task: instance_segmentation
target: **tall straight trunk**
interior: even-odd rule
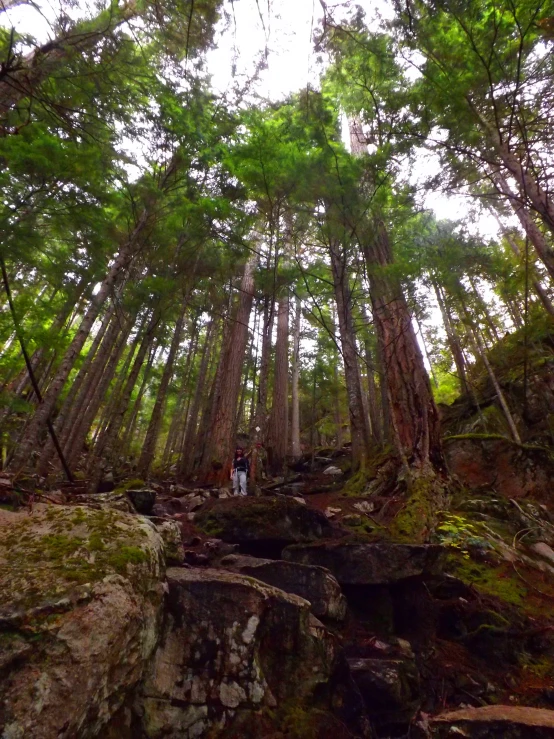
[[[268,458],[269,467],[273,475],[281,475],[285,473],[285,465],[288,446],[288,354],[289,330],[289,297],[287,293],[278,299],[277,318],[277,335],[276,339],[272,406],[270,420]]]
[[[197,432],[198,418],[201,406],[203,396],[207,383],[208,367],[212,351],[213,343],[213,339],[216,334],[216,322],[213,318],[207,327],[205,339],[203,344],[198,373],[198,377],[191,406],[190,406],[183,437],[180,447],[180,455],[178,465],[178,477],[185,478],[191,474],[194,466],[194,444]]]
[[[120,250],[98,291],[92,299],[76,334],[66,351],[57,371],[31,421],[10,464],[10,469],[17,470],[26,466],[32,457],[32,452],[40,448],[40,436],[44,431],[70,373],[89,335],[91,329],[101,308],[128,266],[132,258],[136,244],[146,227],[149,219],[149,212],[144,209],[132,233]]]
[[[475,303],[484,320],[484,324],[487,328],[488,335],[492,344],[499,341],[500,337],[486,303],[482,298],[475,280],[470,276],[467,277],[473,291]]]
[[[371,432],[373,437],[377,443],[383,443],[383,428],[381,412],[379,405],[375,380],[375,374],[376,364],[371,345],[369,330],[369,326],[370,322],[366,307],[362,304],[360,307],[363,320],[365,326],[363,347],[364,347],[365,362],[367,370],[368,398],[368,409],[371,426]]]
[[[177,320],[172,340],[157,394],[138,464],[138,473],[142,478],[147,476],[155,456],[155,451],[167,398],[167,390],[173,375],[175,359],[177,355],[181,341],[185,315],[188,301],[187,297]]]
[[[515,194],[504,176],[500,170],[495,170],[491,175],[492,180],[500,192],[507,198],[523,228],[529,240],[533,246],[539,258],[545,266],[550,277],[554,280],[554,252],[546,240],[544,235],[536,223],[532,215],[525,205],[525,199]]]
[[[439,416],[413,326],[408,306],[399,281],[387,269],[393,260],[387,231],[384,222],[380,220],[376,225],[375,236],[371,244],[365,244],[364,250],[367,263],[375,327],[381,341],[391,413],[391,420],[399,452],[410,468],[426,470],[430,468],[442,472],[445,467],[441,442]]]
[[[245,361],[244,378],[241,389],[235,425],[237,429],[240,429],[243,423],[245,423],[245,410],[246,398],[250,373],[250,368],[252,367],[254,377],[253,386],[255,382],[256,366],[256,361],[254,357],[254,343],[257,330],[257,325],[258,319],[257,312],[255,312],[253,325],[252,338],[247,353],[247,357]]]
[[[123,424],[125,416],[129,408],[131,397],[146,357],[154,341],[155,335],[159,322],[159,312],[154,311],[142,338],[138,351],[129,374],[126,379],[125,384],[115,403],[110,419],[104,431],[99,437],[89,460],[87,469],[90,482],[90,489],[95,491],[103,476],[104,472],[114,461],[115,454],[117,450],[117,439]]]
[[[54,425],[55,432],[62,446],[67,435],[64,430],[70,429],[73,423],[77,409],[77,397],[91,369],[94,359],[108,329],[114,319],[115,308],[113,303],[106,311],[95,337],[79,371],[76,376],[57,416]],[[43,449],[37,465],[38,473],[44,476],[47,472],[49,462],[57,452],[50,438]]]
[[[352,451],[352,465],[354,471],[364,467],[369,454],[371,437],[368,418],[364,412],[364,405],[362,395],[362,388],[354,330],[352,311],[352,300],[345,254],[338,243],[330,244],[330,251],[335,299],[336,304],[348,402]]]
[[[436,388],[438,388],[439,384],[433,369],[431,358],[428,351],[427,346],[425,339],[421,322],[420,322],[416,311],[414,311],[414,317],[418,331],[427,361],[430,369],[431,377]]]
[[[262,337],[262,346],[258,384],[256,391],[255,410],[250,431],[250,435],[253,442],[251,460],[251,476],[254,481],[261,482],[261,467],[258,462],[259,444],[267,444],[267,401],[269,372],[275,311],[275,302],[274,295],[270,296],[265,295],[264,303]]]
[[[85,444],[87,436],[96,418],[116,372],[118,364],[123,354],[132,326],[132,320],[128,320],[126,325],[122,329],[113,348],[100,379],[94,391],[87,400],[86,409],[73,429],[64,449],[68,465],[76,464]]]
[[[447,340],[456,368],[461,391],[462,395],[468,395],[470,391],[467,378],[466,364],[459,338],[450,316],[442,290],[437,280],[433,277],[432,282],[442,318],[444,327],[446,332]]]
[[[248,340],[248,325],[254,297],[254,273],[257,263],[257,258],[254,254],[246,264],[237,303],[234,321],[229,333],[229,339],[225,344],[219,367],[224,368],[220,375],[220,383],[213,400],[213,423],[204,455],[200,475],[203,480],[222,484],[229,478],[234,440],[236,412],[243,364]]]
[[[299,389],[300,367],[300,340],[301,318],[301,300],[299,296],[296,296],[295,305],[295,312],[293,328],[293,345],[291,381],[291,456],[293,460],[298,460],[301,456],[300,431],[300,408]]]
[[[179,453],[181,448],[189,413],[190,403],[190,389],[191,377],[196,360],[198,351],[198,340],[199,336],[198,317],[192,322],[191,336],[185,364],[182,374],[181,383],[172,418],[162,458],[162,466],[166,468],[175,452]]]

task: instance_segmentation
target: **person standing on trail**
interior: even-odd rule
[[[237,447],[232,463],[231,478],[233,481],[233,491],[235,495],[247,496],[247,478],[249,474],[250,468],[249,460],[245,456],[243,447]]]

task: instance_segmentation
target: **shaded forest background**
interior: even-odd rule
[[[261,103],[249,94],[250,83],[223,96],[212,91],[205,61],[222,8],[217,1],[116,3],[87,9],[87,18],[72,20],[69,6],[58,15],[50,42],[40,45],[6,25],[0,28],[0,249],[4,289],[0,315],[0,431],[2,465],[12,473],[60,479],[61,474],[80,477],[95,491],[106,475],[163,476],[223,483],[237,440],[267,453],[267,474],[283,475],[287,464],[318,447],[351,446],[353,472],[363,473],[376,450],[392,447],[411,471],[428,477],[445,474],[438,407],[463,395],[479,409],[479,388],[489,382],[498,400],[501,417],[481,412],[478,433],[500,433],[518,443],[526,441],[526,379],[530,369],[551,357],[554,203],[552,197],[553,3],[527,0],[418,0],[395,4],[395,17],[376,32],[356,6],[339,14],[327,8],[313,40],[325,63],[319,89],[307,88],[278,103]],[[427,181],[428,190],[465,192],[477,213],[487,210],[498,222],[498,239],[482,239],[467,222],[439,221],[422,207],[408,174],[426,154],[440,158],[441,174]],[[516,376],[523,381],[523,397],[515,406],[504,386]],[[552,444],[548,428],[539,441]],[[347,120],[349,140],[340,135]]]

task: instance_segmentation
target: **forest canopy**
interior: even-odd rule
[[[0,318],[0,436],[2,465],[14,474],[53,479],[81,477],[93,491],[107,475],[161,475],[223,483],[237,442],[267,450],[269,472],[276,477],[314,448],[350,446],[353,472],[363,473],[377,449],[392,448],[416,480],[433,480],[433,504],[423,506],[422,527],[439,504],[445,471],[438,409],[460,396],[476,398],[483,378],[493,386],[503,412],[502,434],[519,444],[525,436],[521,420],[498,380],[498,343],[523,342],[525,367],[553,317],[552,284],[554,277],[553,122],[553,3],[536,0],[414,0],[393,3],[379,23],[358,5],[323,6],[313,20],[311,55],[319,77],[278,100],[258,93],[272,54],[263,48],[247,74],[236,72],[237,58],[231,54],[229,84],[223,92],[213,84],[210,56],[238,33],[232,6],[211,0],[62,5],[50,16],[48,38],[38,38],[13,26],[23,2],[0,2],[0,250],[3,284]],[[427,194],[458,195],[467,203],[464,218],[440,218],[425,204]],[[274,8],[257,18],[267,31]],[[488,220],[495,232],[479,229]]]

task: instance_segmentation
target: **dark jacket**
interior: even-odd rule
[[[235,455],[232,465],[233,470],[245,471],[248,476],[250,469],[250,463],[248,459],[243,455],[242,457],[238,457]]]

